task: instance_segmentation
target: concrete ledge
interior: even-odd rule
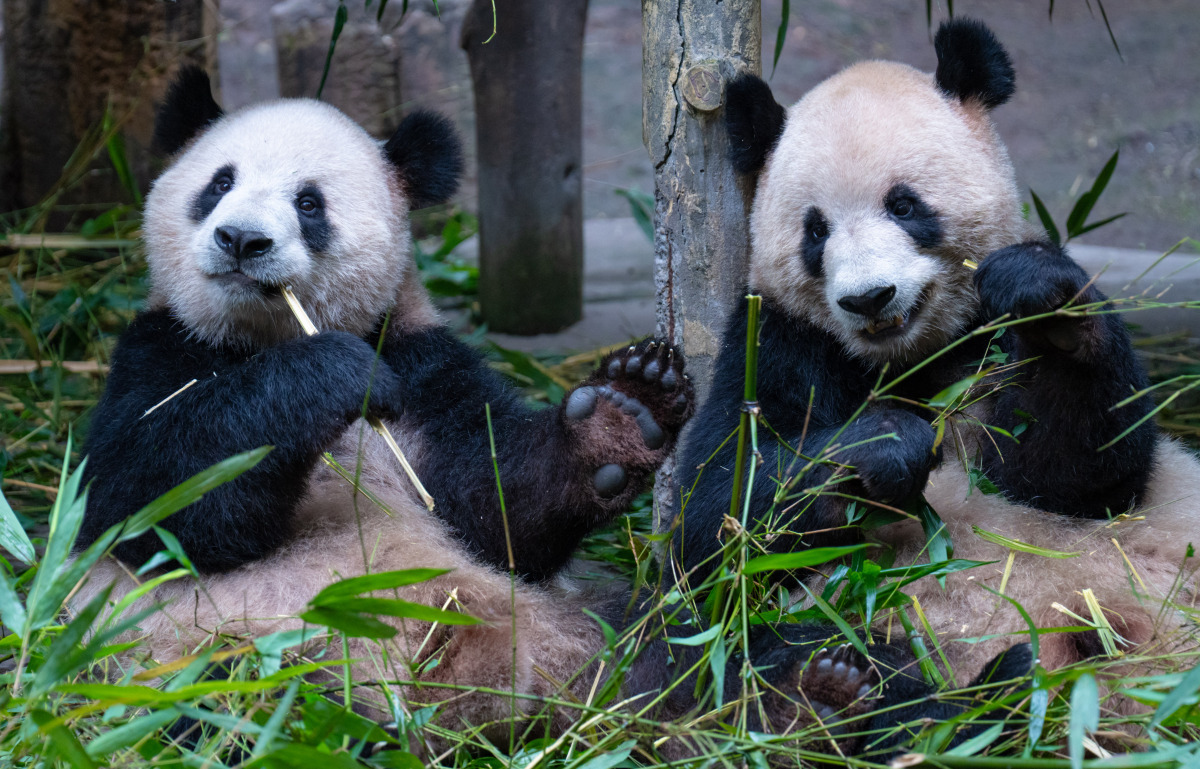
[[[1137,297],[1159,302],[1200,301],[1200,255],[1176,253],[1165,257],[1160,252],[1086,245],[1068,245],[1068,252],[1089,274],[1098,275],[1097,286],[1111,299]],[[1200,309],[1174,308],[1156,308],[1128,312],[1123,315],[1125,320],[1147,333],[1158,334],[1186,331],[1189,336],[1200,337]]]

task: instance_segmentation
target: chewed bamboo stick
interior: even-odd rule
[[[429,511],[434,509],[434,501],[421,482],[387,427],[378,417],[368,415],[367,420],[370,425],[385,441],[395,456]],[[311,335],[317,334],[318,330],[300,304],[289,286],[282,289],[282,293],[289,307],[306,334]]]

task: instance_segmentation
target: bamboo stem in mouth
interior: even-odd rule
[[[433,499],[421,482],[387,427],[377,416],[368,416],[367,420],[370,425],[385,441],[397,459],[403,470],[415,488],[428,510],[433,511],[435,503]],[[311,336],[319,332],[291,290],[290,286],[282,288],[282,294],[291,310],[304,331]]]

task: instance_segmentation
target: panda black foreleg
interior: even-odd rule
[[[1156,429],[1148,420],[1112,446],[1099,450],[1143,418],[1153,405],[1144,397],[1118,409],[1114,405],[1148,385],[1147,375],[1135,355],[1129,334],[1118,314],[1061,315],[1015,325],[1000,339],[1004,350],[1020,365],[1013,380],[992,399],[991,424],[1017,436],[1016,441],[994,433],[995,443],[983,441],[983,462],[986,475],[1014,500],[1065,514],[1095,518],[1126,511],[1144,492],[1154,461]],[[989,254],[976,273],[975,282],[987,319],[1006,314],[1016,319],[1055,312],[1069,302],[1076,305],[1104,302],[1105,296],[1089,282],[1088,274],[1056,245],[1030,241]]]
[[[290,534],[290,516],[306,489],[306,480],[321,452],[359,416],[367,389],[372,388],[371,411],[384,414],[398,384],[385,365],[375,365],[373,350],[360,339],[341,332],[329,332],[273,346],[247,358],[247,352],[217,349],[190,338],[165,312],[144,314],[130,326],[116,350],[105,395],[95,411],[87,445],[89,500],[78,546],[86,546],[107,530],[174,486],[227,457],[265,445],[275,447],[255,468],[205,494],[201,499],[163,521],[163,527],[175,535],[197,569],[221,572],[260,558],[284,542]],[[117,557],[138,566],[163,547],[153,532],[117,546]],[[162,402],[194,378],[195,384]]]
[[[690,383],[683,375],[683,358],[666,346],[644,342],[604,358],[597,372],[556,407],[535,410],[523,402],[516,390],[486,365],[481,356],[440,327],[411,334],[389,336],[383,350],[384,358],[403,381],[404,397],[396,406],[403,419],[412,420],[436,451],[418,452],[417,470],[436,502],[435,513],[448,522],[472,550],[491,565],[507,570],[510,541],[518,574],[538,581],[552,576],[566,564],[582,537],[623,510],[645,486],[673,446],[678,431],[693,409]],[[507,516],[502,515],[499,491],[503,491]],[[484,406],[491,410],[491,435]],[[490,455],[494,438],[496,469]]]
[[[811,427],[800,446],[798,435],[785,447],[763,430],[759,431],[760,452],[764,458],[751,491],[749,528],[772,552],[789,552],[808,548],[848,544],[860,540],[858,529],[847,522],[846,511],[849,497],[899,506],[919,494],[940,457],[934,448],[936,434],[928,421],[907,410],[884,407],[869,409],[847,425]],[[675,548],[694,588],[716,567],[723,522],[730,509],[735,458],[732,441],[713,459],[707,462],[686,499]],[[795,448],[819,461],[811,461],[795,454]]]

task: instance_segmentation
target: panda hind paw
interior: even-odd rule
[[[871,710],[877,697],[879,676],[872,664],[849,645],[845,644],[831,649],[823,648],[817,652],[800,673],[799,688],[802,695],[812,706],[815,713],[822,722],[837,721],[853,718]]]

